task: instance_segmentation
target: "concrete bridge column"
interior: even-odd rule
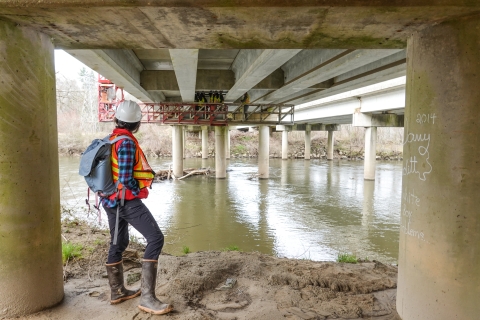
[[[365,127],[365,148],[364,171],[364,180],[375,180],[376,156],[376,149],[377,131],[377,127]]]
[[[479,145],[480,129],[479,111],[480,95],[478,88],[480,81],[480,20],[476,18],[439,24],[416,33],[407,42],[407,71],[402,196],[400,231],[398,287],[397,292],[397,311],[403,320],[420,319],[424,320],[445,319],[478,319],[480,312],[480,215],[479,211],[480,151]]]
[[[208,127],[206,126],[202,126],[202,132],[201,130],[202,138],[202,157],[203,159],[207,159],[208,157]]]
[[[225,134],[225,155],[227,160],[231,159],[230,158],[230,132],[229,127],[226,127]]]
[[[305,146],[304,159],[306,160],[310,160],[311,156],[311,134],[310,125],[307,125],[307,127],[305,131]]]
[[[226,143],[225,141],[226,135],[225,131],[229,129],[225,126],[215,126],[215,163],[216,179],[222,179],[226,178],[226,152],[225,147]]]
[[[327,153],[327,160],[333,160],[334,142],[334,131],[332,130],[328,130],[328,136]]]
[[[54,56],[54,48],[49,36],[2,21],[0,22],[0,179],[0,317],[7,318],[29,314],[55,305],[61,301],[64,296],[61,243],[59,179]]]
[[[283,131],[282,132],[282,160],[287,160],[288,158],[288,132],[289,131],[285,130]]]
[[[269,136],[270,138],[269,131],[269,127],[262,124],[259,128],[259,140],[258,163],[258,171],[260,179],[269,179]]]
[[[185,159],[186,157],[186,141],[187,131],[185,126],[182,126],[183,130],[182,131],[182,146],[183,144],[182,153],[182,159]]]
[[[183,144],[183,126],[174,125],[176,126],[172,126],[172,158],[173,166],[172,170],[174,175],[178,178],[183,176],[183,149],[184,151]]]

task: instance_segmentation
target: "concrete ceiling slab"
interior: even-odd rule
[[[311,0],[298,1],[284,0],[277,1],[239,0],[226,2],[215,0],[152,1],[148,0],[127,1],[123,0],[1,0],[0,5],[0,19],[24,26],[49,35],[56,48],[62,48],[136,97],[145,102],[174,101],[193,101],[195,90],[227,90],[228,99],[235,100],[245,92],[249,92],[251,101],[299,104],[405,75],[405,55],[406,39],[414,32],[445,21],[474,16],[480,17],[480,1],[466,0]]]
[[[227,3],[216,0],[155,1],[141,0],[129,2],[122,0],[99,1],[95,0],[3,0],[0,5],[0,15],[2,19],[30,27],[47,34],[52,38],[57,48],[86,49],[159,49],[163,48],[204,49],[242,49],[247,48],[278,49],[339,48],[348,49],[381,48],[403,48],[410,34],[427,26],[448,20],[480,13],[480,2],[468,0],[398,0],[393,2],[389,0],[366,1],[362,0],[335,0],[275,1],[274,5],[269,1],[239,0]]]

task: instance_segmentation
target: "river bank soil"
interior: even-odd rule
[[[164,253],[160,256],[156,292],[161,300],[175,305],[175,312],[157,317],[141,311],[136,307],[141,298],[134,298],[118,305],[109,305],[110,292],[104,267],[109,243],[108,231],[89,226],[82,222],[74,220],[62,222],[62,241],[81,247],[81,256],[69,260],[64,267],[65,298],[58,306],[20,319],[132,319],[136,320],[161,318],[183,320],[192,319],[369,319],[390,320],[399,319],[395,310],[397,267],[374,261],[352,264],[278,258],[254,252],[216,251],[190,253],[183,256],[174,256]],[[140,284],[140,259],[143,255],[143,245],[137,242],[131,242],[124,256],[125,281],[130,288],[138,288]],[[228,279],[234,279],[233,287],[224,286]]]

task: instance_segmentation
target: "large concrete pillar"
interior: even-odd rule
[[[328,132],[327,149],[327,160],[333,160],[334,142],[334,132],[333,130],[329,130]]]
[[[174,175],[178,178],[183,176],[183,126],[174,125],[176,126],[172,126],[172,158],[173,166],[172,170]]]
[[[202,126],[202,132],[201,130],[202,138],[202,157],[203,159],[207,159],[208,157],[208,127],[206,126]]]
[[[183,145],[182,152],[182,159],[185,159],[186,157],[186,138],[187,134],[186,127],[184,126],[182,126],[182,147]]]
[[[480,214],[478,201],[480,192],[480,150],[479,146],[480,128],[479,112],[480,100],[480,58],[480,19],[474,19],[440,24],[423,30],[409,38],[407,49],[407,72],[402,199],[400,229],[399,264],[397,299],[397,311],[404,320],[423,320],[452,319],[461,320],[478,319],[480,312]]]
[[[364,180],[375,180],[376,155],[376,147],[377,131],[377,127],[365,127],[365,148],[364,171]]]
[[[64,296],[61,243],[59,178],[54,57],[54,48],[48,36],[0,20],[0,211],[0,318],[25,315],[50,307],[60,302]]]
[[[226,178],[226,173],[225,140],[226,135],[225,132],[228,128],[224,126],[215,126],[215,163],[216,179],[222,179]]]
[[[305,144],[304,159],[306,160],[310,160],[311,156],[311,134],[310,125],[307,125],[307,129],[305,131]]]
[[[269,127],[262,124],[259,128],[259,140],[258,163],[258,173],[260,179],[269,179]]]
[[[287,160],[288,158],[288,132],[289,131],[285,130],[283,131],[282,132],[282,160]]]
[[[228,161],[230,158],[230,131],[228,127],[226,127],[225,134],[225,156]]]

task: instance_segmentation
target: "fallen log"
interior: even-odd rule
[[[154,178],[154,182],[159,182],[165,180],[181,180],[189,176],[196,175],[209,175],[215,172],[210,169],[211,168],[204,168],[196,169],[192,168],[184,169],[183,172],[183,176],[178,178],[174,175],[171,169],[171,167],[170,166],[168,170],[161,170],[157,171]]]
[[[177,178],[177,180],[181,180],[189,176],[194,175],[200,175],[198,174],[209,175],[211,173],[210,168],[206,168],[208,169],[203,169],[193,170],[191,171],[185,175],[179,178]]]

